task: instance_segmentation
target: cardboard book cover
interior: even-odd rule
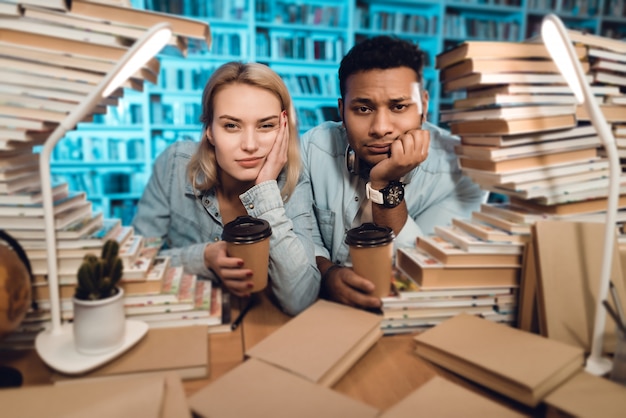
[[[536,290],[541,334],[553,339],[580,347],[590,353],[592,336],[595,318],[597,295],[599,289],[604,247],[605,228],[604,223],[545,220],[537,222],[534,226],[534,236],[537,276]],[[611,277],[623,309],[626,309],[626,285],[622,273],[617,242],[614,242]],[[616,340],[615,323],[607,314],[605,325],[603,348],[606,352],[613,352]]]
[[[380,415],[380,418],[407,418],[416,416],[416,410],[422,416],[434,418],[441,417],[479,417],[520,418],[526,416],[461,386],[439,376],[435,376],[403,399]]]
[[[438,365],[526,405],[534,407],[552,390],[583,368],[585,354],[581,348],[573,346],[467,314],[460,314],[416,336],[417,354]]]
[[[586,372],[580,372],[548,395],[545,399],[547,407],[546,417],[569,417],[592,418],[598,417],[611,418],[625,417],[626,411],[626,387],[602,377],[595,376]]]
[[[188,400],[194,414],[201,417],[222,418],[258,417],[313,418],[323,417],[360,418],[375,418],[379,411],[372,407],[330,389],[314,383],[285,370],[253,358],[247,360],[191,396]]]
[[[185,418],[191,415],[180,379],[176,374],[166,373],[158,375],[139,377],[120,377],[112,380],[90,381],[74,381],[53,385],[40,385],[14,389],[7,389],[0,391],[0,402],[2,406],[3,415],[17,418],[38,416],[73,417],[88,416],[92,418],[133,418],[137,417],[154,418]]]
[[[94,370],[78,376],[71,376],[55,372],[52,377],[53,381],[58,381],[112,378],[121,375],[144,375],[169,371],[176,372],[181,379],[202,378],[208,376],[209,370],[208,334],[207,326],[196,325],[192,326],[155,329],[149,329],[145,337],[125,353],[108,363]]]
[[[455,266],[447,266],[419,248],[398,248],[396,264],[399,269],[418,283],[421,288],[426,289],[449,288],[496,287],[517,287],[519,283],[519,267],[487,266],[473,266],[469,267]]]
[[[381,336],[380,325],[382,316],[324,300],[319,300],[311,306],[254,346],[246,351],[246,355],[266,362],[290,371],[310,381],[326,386],[332,386]]]

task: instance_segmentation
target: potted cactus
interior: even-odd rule
[[[109,240],[104,243],[101,254],[99,258],[93,254],[86,254],[78,271],[78,285],[75,292],[75,298],[82,300],[99,300],[111,297],[118,293],[119,289],[117,285],[122,276],[123,270],[123,265],[122,260],[118,257],[119,245],[117,241]]]
[[[90,254],[85,256],[77,274],[78,283],[73,300],[74,317],[73,324],[74,343],[77,350],[84,354],[102,354],[120,347],[124,341],[125,327],[125,316],[123,298],[124,293],[122,288],[118,286],[123,270],[122,260],[118,257],[119,245],[117,241],[109,240],[104,243],[100,257]]]

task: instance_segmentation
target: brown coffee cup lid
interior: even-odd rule
[[[268,222],[262,219],[248,216],[240,216],[225,225],[222,235],[222,240],[233,243],[241,244],[252,243],[260,241],[272,235],[272,231]]]
[[[365,223],[360,226],[349,230],[345,239],[345,243],[351,246],[364,247],[370,247],[381,246],[387,244],[395,239],[395,234],[391,228],[377,225],[373,223]]]

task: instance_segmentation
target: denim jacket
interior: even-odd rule
[[[355,220],[362,201],[366,199],[365,188],[366,181],[347,170],[345,160],[346,149],[348,144],[345,130],[340,122],[326,122],[304,133],[301,139],[301,149],[305,174],[312,190],[314,212],[319,230],[313,232],[316,245],[316,256],[323,256],[336,263],[350,264],[348,247],[344,242],[346,232],[354,225],[361,224]],[[432,233],[434,226],[450,224],[453,217],[465,218],[470,217],[472,211],[478,210],[487,195],[459,169],[454,148],[459,142],[458,138],[431,124],[425,123],[423,128],[430,131],[430,147],[427,159],[405,177],[405,198],[409,217],[394,242],[394,248],[415,246],[417,236]]]
[[[180,141],[171,145],[156,159],[149,182],[139,202],[133,226],[138,234],[148,237],[163,237],[165,244],[161,253],[171,257],[172,265],[183,265],[187,272],[201,276],[216,279],[216,275],[204,265],[204,249],[207,244],[221,240],[223,225],[216,194],[213,189],[197,197],[187,176],[187,166],[198,145],[191,141]],[[253,186],[239,197],[250,216],[265,219],[271,225],[269,274],[273,291],[286,312],[294,315],[306,308],[316,300],[319,290],[320,275],[315,262],[312,234],[314,222],[311,213],[310,187],[303,176],[287,202],[283,203],[280,193],[280,185],[285,180],[269,181]]]

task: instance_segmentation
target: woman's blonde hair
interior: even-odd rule
[[[289,124],[288,160],[282,171],[285,175],[286,180],[281,192],[283,200],[287,200],[295,188],[299,178],[301,166],[298,139],[298,130],[295,112],[289,92],[282,79],[271,69],[265,65],[256,63],[229,62],[216,69],[208,81],[203,92],[201,121],[203,125],[203,135],[197,150],[191,159],[188,168],[188,174],[195,191],[205,191],[219,185],[219,179],[214,146],[207,140],[206,135],[207,129],[212,125],[214,114],[214,100],[217,93],[224,87],[234,84],[242,84],[262,88],[274,94],[280,101],[282,110],[286,110]]]

